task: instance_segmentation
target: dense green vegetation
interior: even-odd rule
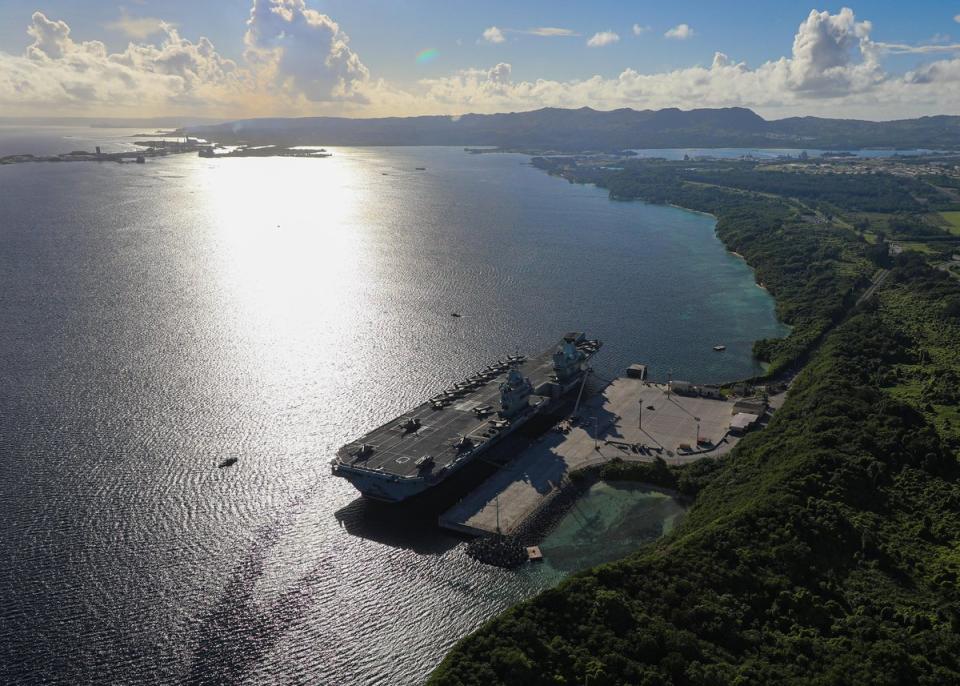
[[[960,211],[952,211],[950,212],[942,212],[941,217],[944,223],[947,225],[949,232],[955,235],[960,235]]]
[[[769,362],[771,375],[795,365],[846,312],[878,266],[886,261],[886,245],[872,246],[861,235],[823,219],[813,208],[789,198],[690,180],[692,174],[698,179],[725,180],[724,174],[743,167],[742,175],[765,176],[770,172],[750,172],[754,164],[738,162],[688,163],[633,159],[616,168],[581,165],[570,166],[564,159],[536,158],[533,163],[551,172],[609,189],[611,197],[674,204],[717,216],[717,234],[729,249],[743,256],[755,271],[757,279],[775,298],[779,317],[793,328],[788,338],[758,341],[753,350],[759,359]],[[791,193],[805,186],[807,179],[780,185]],[[823,178],[801,174],[787,174],[791,177]]]
[[[881,293],[879,313],[891,326],[897,325],[904,328],[917,350],[916,359],[897,366],[892,377],[884,380],[895,397],[923,408],[954,452],[960,450],[960,344],[957,335],[960,324],[960,281],[942,271],[929,269],[919,254],[900,256],[892,284]]]
[[[708,480],[678,531],[624,560],[586,571],[495,619],[453,650],[430,679],[435,685],[502,684],[960,684],[960,486],[956,456],[960,424],[954,420],[956,386],[941,379],[943,369],[955,374],[960,357],[960,320],[951,303],[960,302],[959,282],[926,266],[917,256],[899,257],[886,291],[833,330],[796,380],[787,401],[765,430],[747,437]],[[647,468],[664,476],[662,464]]]
[[[837,173],[816,174],[762,170],[750,163],[738,163],[733,167],[717,168],[713,165],[683,173],[684,180],[723,185],[727,187],[766,193],[855,210],[879,212],[900,212],[919,211],[933,203],[948,202],[928,185],[915,180],[895,177],[888,174],[856,175]]]
[[[460,686],[475,684],[960,684],[960,466],[960,279],[935,267],[952,249],[924,209],[931,199],[919,193],[879,200],[868,193],[805,195],[805,183],[777,177],[765,190],[709,173],[690,178],[679,163],[636,161],[614,169],[555,160],[536,161],[550,172],[609,188],[612,197],[673,203],[716,215],[719,238],[746,258],[776,299],[781,316],[794,327],[786,341],[761,341],[757,348],[781,368],[810,358],[769,427],[744,439],[725,460],[680,467],[615,461],[602,467],[602,478],[642,480],[697,497],[677,531],[623,560],[588,570],[493,620],[454,649],[432,676],[430,684]],[[877,266],[892,270],[872,300],[854,304]],[[908,252],[891,259],[883,239],[909,236],[925,253]]]
[[[616,169],[582,164],[572,168],[561,158],[537,158],[536,164],[551,171],[566,170],[577,181],[585,180],[609,188],[612,196],[618,198],[641,198],[654,202],[671,202],[676,193],[690,192],[690,185],[704,185],[796,200],[820,208],[840,208],[851,211],[897,213],[922,212],[932,209],[950,209],[956,202],[930,184],[916,179],[895,176],[886,173],[854,174],[819,171],[816,163],[809,163],[810,172],[784,171],[747,160],[703,160],[676,162],[663,160],[640,159],[620,161]]]
[[[696,496],[712,479],[720,470],[720,463],[714,460],[701,460],[683,465],[668,465],[661,457],[655,457],[651,463],[621,460],[616,458],[602,466],[599,471],[599,478],[608,481],[632,481],[645,483],[676,491],[687,496]],[[577,472],[573,472],[571,478],[577,478]]]

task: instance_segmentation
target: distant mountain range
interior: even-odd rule
[[[700,109],[684,111],[678,109],[597,111],[587,107],[578,109],[549,108],[515,113],[357,119],[332,117],[246,119],[219,124],[187,127],[188,132],[223,143],[249,142],[288,145],[307,144],[337,146],[414,145],[492,146],[515,149],[571,151],[609,151],[634,148],[716,147],[772,147],[840,149],[845,148],[909,148],[960,149],[960,116],[934,116],[886,122],[800,117],[768,121],[746,108]]]

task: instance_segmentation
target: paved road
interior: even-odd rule
[[[879,287],[886,281],[889,276],[890,272],[888,269],[881,269],[874,276],[871,284],[868,288],[858,300],[856,304],[859,305],[871,298]]]

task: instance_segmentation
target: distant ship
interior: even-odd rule
[[[366,497],[389,502],[399,502],[432,488],[474,460],[534,417],[556,405],[562,397],[585,380],[585,364],[603,346],[599,340],[588,340],[582,332],[566,334],[558,345],[533,358],[517,354],[489,366],[399,417],[341,448],[331,463],[333,474],[348,480]]]

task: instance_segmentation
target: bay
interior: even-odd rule
[[[748,267],[718,242],[711,217],[668,207],[610,201],[604,191],[546,176],[520,155],[469,155],[451,148],[335,148],[327,159],[167,157],[142,164],[36,163],[0,167],[0,504],[4,515],[0,529],[0,682],[418,684],[455,641],[497,612],[558,581],[545,567],[510,572],[483,566],[465,556],[462,541],[423,523],[370,524],[367,509],[347,482],[331,477],[328,463],[337,447],[489,362],[515,351],[538,352],[569,330],[583,330],[606,343],[594,366],[607,379],[632,362],[648,363],[654,377],[717,381],[753,375],[752,340],[786,332]],[[228,456],[239,460],[231,470],[215,467]]]

